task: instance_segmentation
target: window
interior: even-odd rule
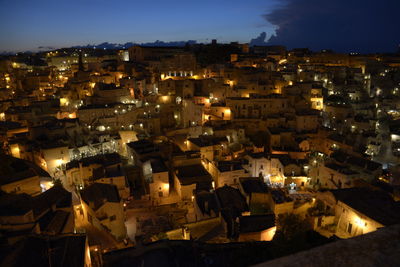
[[[112,221],[116,220],[116,215],[113,215],[109,217],[109,220]]]
[[[347,230],[349,234],[351,234],[352,228],[352,224],[350,223],[349,222]]]

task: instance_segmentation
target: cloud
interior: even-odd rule
[[[250,46],[263,46],[267,45],[267,41],[266,43],[265,40],[267,36],[266,32],[262,32],[258,37],[251,39],[250,44]]]
[[[342,52],[392,52],[397,51],[400,41],[400,21],[398,15],[400,8],[400,0],[282,0],[282,6],[269,13],[262,15],[266,20],[277,27],[276,34],[271,37],[268,41],[269,45],[276,44],[285,45],[290,48],[299,47],[307,47],[313,50],[330,49]]]

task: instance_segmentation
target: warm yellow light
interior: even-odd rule
[[[356,225],[358,225],[360,227],[364,227],[365,225],[364,221],[362,219],[358,217],[356,217],[355,220]]]
[[[164,78],[161,78],[161,80],[166,80],[175,78],[172,76],[164,75]]]
[[[165,183],[163,186],[164,191],[165,190],[169,190],[170,185],[168,184],[170,183]]]
[[[293,81],[289,81],[290,82],[288,83],[291,87],[293,85]]]
[[[281,59],[278,63],[278,64],[282,64],[287,63],[287,59]]]
[[[60,98],[60,106],[67,106],[68,104],[68,99],[66,98]]]
[[[165,103],[169,101],[170,99],[170,97],[168,96],[161,96],[160,98],[163,103]]]
[[[56,162],[56,166],[58,166],[62,165],[64,161],[61,159],[57,159]]]
[[[19,158],[20,158],[20,150],[17,144],[11,146],[11,150],[12,156]]]

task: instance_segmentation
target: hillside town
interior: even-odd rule
[[[220,43],[213,40],[207,44],[188,44],[184,46],[132,46],[125,49],[67,48],[35,53],[21,53],[0,56],[0,210],[1,266],[22,266],[27,259],[35,266],[244,266],[271,262],[279,266],[292,260],[305,261],[307,254],[293,254],[300,251],[326,253],[352,242],[363,244],[397,229],[400,217],[400,54],[342,54],[327,50],[316,52],[303,48],[290,50],[283,46],[251,46],[245,43]]]

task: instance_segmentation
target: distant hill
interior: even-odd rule
[[[89,44],[81,46],[73,46],[73,48],[91,48],[95,47],[99,49],[126,49],[130,47],[135,45],[148,46],[158,46],[165,47],[180,46],[182,47],[188,44],[196,44],[197,42],[196,40],[180,41],[174,41],[166,42],[157,40],[156,42],[138,43],[128,42],[124,44],[120,44],[114,43],[104,42],[100,44]]]

